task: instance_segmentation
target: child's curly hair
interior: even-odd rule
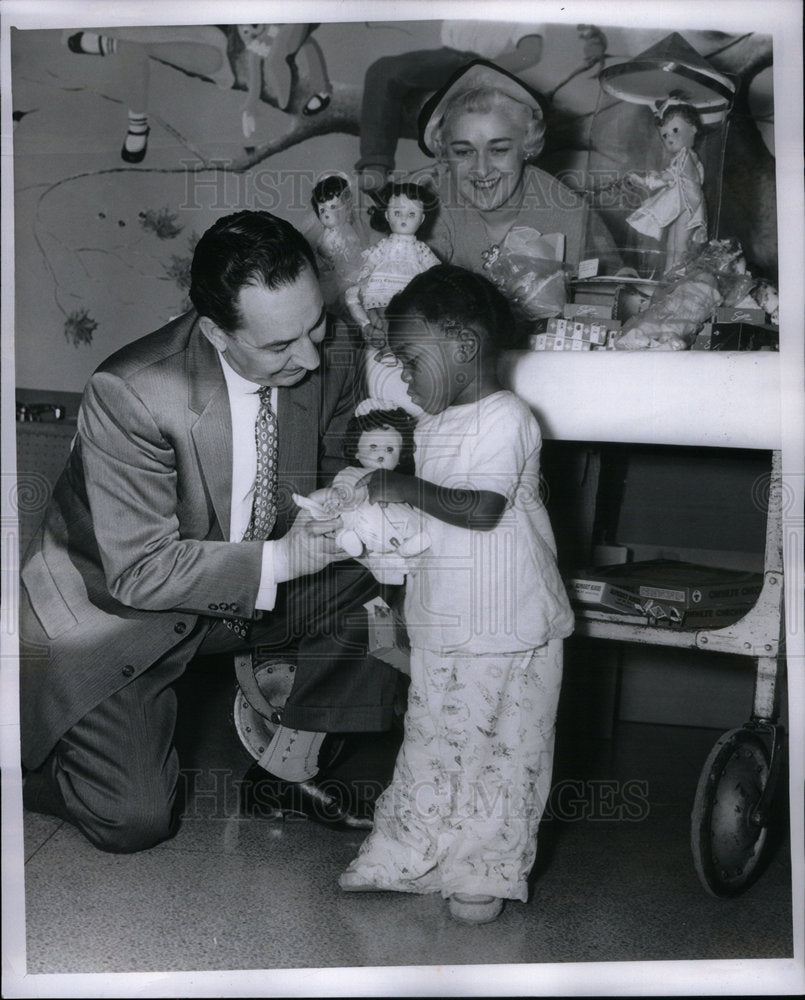
[[[393,296],[386,309],[390,332],[396,323],[414,316],[438,327],[448,336],[457,336],[463,328],[470,327],[485,334],[486,345],[494,354],[521,346],[520,339],[509,303],[501,292],[485,277],[455,265],[439,264],[414,277],[405,288]]]
[[[407,475],[413,475],[415,471],[414,456],[414,428],[417,420],[402,408],[371,410],[360,416],[356,415],[351,418],[347,425],[344,442],[344,456],[351,464],[360,465],[357,455],[360,439],[365,432],[373,430],[396,430],[401,434],[402,444],[400,457],[396,470]]]
[[[439,208],[438,198],[434,191],[428,186],[409,182],[390,182],[373,196],[377,203],[368,209],[371,227],[375,230],[387,234],[391,232],[390,227],[385,215],[392,197],[405,197],[412,201],[420,202],[424,210],[424,218],[417,235],[427,234]]]

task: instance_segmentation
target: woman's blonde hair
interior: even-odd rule
[[[517,100],[502,91],[487,87],[479,87],[459,93],[450,101],[433,133],[432,144],[436,156],[440,161],[445,158],[446,146],[445,133],[451,120],[462,113],[479,112],[487,112],[497,109],[503,110],[511,115],[517,123],[522,125],[525,131],[523,142],[523,151],[526,159],[533,160],[538,157],[544,146],[545,124],[541,117],[540,112]]]

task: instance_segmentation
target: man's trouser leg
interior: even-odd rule
[[[253,625],[251,639],[260,660],[283,655],[296,664],[293,686],[281,715],[281,722],[287,727],[316,732],[366,732],[386,730],[392,725],[394,704],[399,675],[393,668],[367,654],[367,613],[362,605],[379,594],[379,586],[370,573],[356,562],[348,560],[333,563],[319,573],[299,579],[279,590],[276,607]]]
[[[185,669],[189,653],[184,642],[165,657],[90,711],[60,739],[42,767],[27,774],[22,798],[27,809],[57,815],[75,825],[98,849],[123,853],[146,849],[173,835],[178,822],[175,810],[179,767],[177,753],[173,745],[176,717],[176,696],[172,685]]]

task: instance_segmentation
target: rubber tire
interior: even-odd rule
[[[771,819],[762,826],[752,825],[750,818],[765,788],[770,772],[769,749],[760,735],[745,727],[727,732],[716,742],[701,772],[691,815],[691,845],[696,872],[705,890],[715,897],[733,897],[741,894],[755,882],[765,868],[772,853]]]

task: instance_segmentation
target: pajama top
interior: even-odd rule
[[[553,638],[564,638],[572,632],[574,619],[556,563],[554,537],[540,493],[539,462],[541,435],[537,422],[527,405],[510,391],[499,391],[474,403],[453,406],[439,414],[421,416],[415,430],[417,476],[446,487],[493,491],[506,497],[507,504],[498,525],[490,531],[467,530],[427,516],[425,526],[432,543],[410,571],[406,589],[406,623],[412,645],[444,654],[506,653],[538,648]]]

